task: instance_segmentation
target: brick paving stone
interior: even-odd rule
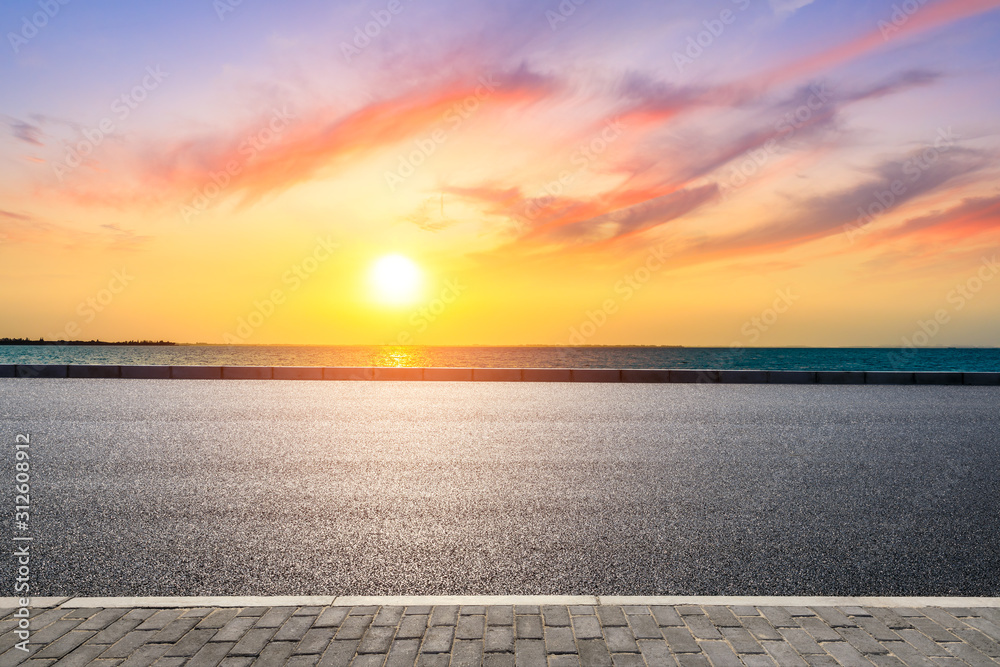
[[[556,627],[567,627],[570,623],[570,617],[568,607],[557,605],[547,605],[542,607],[544,625]]]
[[[800,627],[798,622],[783,607],[773,606],[767,606],[763,607],[758,607],[761,613],[770,623],[774,628],[785,627]]]
[[[703,651],[708,657],[714,667],[742,667],[743,663],[726,642],[722,641],[704,641],[699,643]]]
[[[69,619],[65,620],[56,621],[47,625],[40,630],[33,632],[31,636],[31,643],[46,644],[53,642],[82,623],[82,619]]]
[[[971,628],[965,629],[957,629],[953,631],[965,642],[977,650],[993,658],[1000,658],[1000,645],[979,631]]]
[[[665,606],[650,606],[651,612],[659,626],[664,627],[683,627],[684,624],[679,615],[674,608]]]
[[[932,619],[943,627],[950,630],[966,627],[964,623],[946,610],[942,608],[932,607],[927,607],[922,610],[925,616]]]
[[[355,655],[359,640],[332,641],[317,664],[317,667],[347,667]]]
[[[146,619],[142,624],[137,627],[138,631],[153,630],[161,630],[171,622],[182,616],[184,609],[164,609],[158,611],[153,615]]]
[[[922,655],[930,657],[938,656],[941,657],[946,657],[950,656],[943,646],[931,640],[925,635],[917,630],[900,630],[898,633],[904,641],[913,647],[916,651]]]
[[[727,607],[719,605],[709,605],[703,607],[711,622],[717,627],[742,627],[741,623],[731,611]]]
[[[889,655],[872,655],[867,656],[869,660],[879,667],[906,667],[905,663],[895,656]]]
[[[376,626],[372,625],[368,629],[361,641],[358,648],[358,654],[377,653],[387,653],[390,647],[395,634],[396,628],[391,626]]]
[[[284,667],[314,667],[319,658],[319,655],[293,655],[285,662]],[[160,667],[158,664],[156,667]]]
[[[416,606],[409,606],[405,607],[404,615],[425,615],[429,616],[431,614],[433,607],[429,605],[418,605]]]
[[[473,640],[456,640],[453,646],[450,664],[450,667],[480,667],[484,656],[483,640]]]
[[[707,616],[685,616],[684,619],[690,631],[696,638],[710,640],[723,638],[718,629]]]
[[[221,628],[235,618],[239,610],[230,608],[217,609],[200,621],[197,626],[199,628]]]
[[[877,641],[869,634],[858,628],[838,628],[837,631],[846,641],[863,654],[883,654],[888,652],[882,644]]]
[[[454,627],[450,626],[439,626],[429,628],[425,634],[420,650],[421,653],[443,653],[449,651],[452,644],[454,633]]]
[[[125,618],[145,620],[157,613],[158,609],[148,608],[137,608],[129,610],[126,614]]]
[[[784,608],[792,617],[808,617],[815,616],[815,612],[807,606],[785,606]]]
[[[551,654],[572,653],[576,653],[577,651],[575,640],[572,629],[568,627],[546,627],[544,633],[544,640],[547,653]]]
[[[841,606],[837,608],[839,608],[844,615],[853,616],[868,616],[871,614],[862,607],[858,606]]]
[[[225,657],[228,652],[235,644],[231,642],[209,642],[198,651],[187,664],[187,667],[216,667]]]
[[[96,634],[94,631],[70,631],[55,641],[50,643],[32,656],[39,658],[61,658],[74,650]]]
[[[889,642],[884,643],[887,649],[909,667],[935,667],[931,659],[919,653],[909,644],[903,641]]]
[[[637,639],[662,639],[662,634],[653,616],[649,614],[644,615],[632,615],[628,616],[628,621],[633,633]]]
[[[744,628],[750,632],[757,640],[780,640],[781,636],[766,618],[758,617],[741,617],[741,622]]]
[[[147,643],[135,651],[126,659],[120,663],[120,667],[147,667],[157,661],[166,651],[170,646],[166,644],[151,644]]]
[[[250,628],[236,644],[230,653],[233,655],[258,655],[269,642],[275,633],[275,628]]]
[[[711,667],[710,663],[707,658],[700,654],[682,654],[675,656],[675,658],[681,667]]]
[[[183,618],[179,618],[171,622],[158,632],[154,636],[150,641],[152,643],[168,643],[172,644],[177,642],[198,624],[199,619],[195,618],[187,619]]]
[[[291,616],[279,629],[274,638],[275,641],[299,641],[311,627],[316,617],[312,616]]]
[[[544,642],[537,639],[517,639],[515,647],[515,663],[516,667],[546,667],[547,665]]]
[[[387,606],[381,608],[375,616],[373,621],[373,625],[378,626],[397,626],[400,622],[402,618],[404,609],[398,606]]]
[[[536,605],[516,605],[514,609],[514,614],[519,615],[523,614],[526,615],[539,615],[541,612],[540,606]]]
[[[304,606],[296,608],[296,609],[293,615],[296,616],[318,616],[322,611],[325,608],[321,606]]]
[[[800,655],[787,643],[783,641],[766,641],[761,644],[767,652],[780,667],[806,667],[806,663]]]
[[[495,653],[493,654],[487,654],[484,658],[483,667],[514,667],[515,663],[514,653]]]
[[[636,642],[639,646],[640,652],[649,667],[671,667],[677,663],[673,657],[666,642],[661,640],[640,640]]]
[[[101,656],[103,658],[126,658],[135,650],[144,644],[157,632],[154,629],[148,631],[133,631],[124,636],[123,638],[108,648]]]
[[[944,667],[968,667],[968,664],[954,657],[936,657],[932,659],[937,666]]]
[[[895,607],[894,610],[897,614],[904,617],[923,616],[921,612],[915,608],[909,607]]]
[[[473,615],[484,616],[486,613],[486,605],[463,605],[460,609],[460,615]]]
[[[857,627],[857,623],[848,617],[835,607],[825,606],[818,606],[813,608],[817,615],[825,621],[830,627]]]
[[[691,615],[704,615],[704,610],[700,606],[696,605],[679,605],[674,608],[678,614],[682,616]]]
[[[418,639],[422,637],[428,626],[429,615],[405,615],[401,621],[396,636],[401,639],[416,638]]]
[[[1000,625],[996,624],[989,620],[984,618],[969,618],[963,619],[968,626],[972,627],[981,632],[995,641],[1000,641]]]
[[[216,633],[216,629],[201,629],[195,628],[190,631],[181,639],[170,647],[165,654],[167,657],[178,656],[188,657],[192,656],[206,644]]]
[[[910,617],[910,622],[915,628],[935,642],[952,642],[959,641],[959,638],[931,619],[926,617]]]
[[[763,648],[745,628],[722,628],[721,632],[738,654],[762,654],[765,652]]]
[[[623,605],[622,608],[626,615],[650,615],[649,607],[645,605]]]
[[[108,647],[106,645],[84,644],[62,658],[59,662],[60,667],[83,667],[90,664],[94,660]]]
[[[573,605],[568,608],[571,615],[575,616],[578,615],[595,615],[594,606],[588,605]]]
[[[156,667],[183,667],[189,658],[175,657],[162,657],[155,663]],[[59,667],[62,667],[61,662]]]
[[[994,666],[998,663],[966,643],[951,643],[947,645],[948,651],[954,656],[964,661],[973,667],[987,667]]]
[[[295,610],[295,607],[272,607],[262,616],[261,616],[255,627],[262,628],[279,628],[291,617]]]
[[[631,630],[627,627],[612,626],[604,628],[605,640],[611,653],[638,653],[639,649]]]
[[[541,616],[528,616],[520,615],[516,617],[516,635],[517,639],[534,639],[541,640],[543,637],[542,624],[542,620]]]
[[[238,642],[243,636],[256,622],[256,617],[239,617],[238,615],[217,631],[210,641],[225,642]]]
[[[78,608],[66,610],[62,617],[68,619],[72,618],[77,619],[87,619],[99,612],[102,608]]]
[[[298,644],[295,650],[295,654],[320,654],[324,652],[331,641],[336,631],[336,628],[316,628],[314,627],[307,631]]]
[[[123,616],[129,610],[125,609],[104,609],[77,626],[76,630],[93,630],[97,631],[102,630]]]
[[[260,606],[255,607],[247,607],[240,610],[237,616],[246,617],[259,617],[264,615],[271,607]]]
[[[798,628],[780,628],[779,633],[788,644],[800,654],[825,654],[824,650],[813,638],[806,630]]]
[[[419,640],[413,639],[397,639],[392,644],[388,653],[386,661],[386,667],[413,667],[419,650]]]
[[[624,653],[612,654],[612,662],[615,667],[646,667],[645,662],[642,657],[642,656],[637,653],[632,654]]]
[[[322,611],[316,621],[314,622],[313,627],[332,627],[339,626],[347,616],[348,609],[344,607],[328,607]]]
[[[220,667],[250,667],[255,659],[252,657],[245,657],[229,656],[224,658],[219,664]]]
[[[450,658],[450,654],[442,653],[420,653],[418,656],[416,666],[419,667],[449,667]]]
[[[379,610],[379,605],[364,605],[362,606],[354,606],[349,608],[349,616],[374,616]]]
[[[351,667],[382,667],[385,660],[385,654],[358,654],[351,662]]]
[[[579,657],[575,654],[561,654],[557,655],[548,655],[548,667],[580,667]]]
[[[995,624],[1000,626],[1000,608],[974,608],[972,610],[977,617],[983,618],[989,620]]]
[[[776,664],[770,656],[765,653],[763,654],[741,655],[741,658],[746,666],[747,667],[775,667]]]
[[[733,614],[737,616],[757,616],[759,613],[755,606],[747,605],[734,605],[729,607]]]
[[[602,639],[588,639],[586,640],[578,641],[578,653],[581,667],[611,667],[612,663],[611,657],[606,644]]]
[[[845,642],[832,642],[823,645],[827,651],[838,663],[844,667],[866,667],[873,664],[852,646]]]
[[[489,653],[500,652],[513,652],[514,648],[514,632],[512,627],[497,626],[495,627],[487,627],[485,639],[485,651]]]
[[[492,626],[513,626],[513,607],[509,606],[500,606],[490,605],[487,611],[487,625]]]
[[[811,636],[816,642],[843,641],[841,635],[832,628],[824,621],[818,618],[804,618],[799,620],[801,625]]]
[[[111,644],[115,643],[138,626],[142,621],[138,619],[131,619],[123,617],[102,630],[88,642],[92,644]]]
[[[911,628],[912,626],[906,618],[900,615],[890,608],[868,607],[866,609],[876,618],[891,629],[898,629]]]
[[[596,608],[597,615],[603,627],[616,626],[627,626],[627,621],[624,612],[620,606],[605,606],[603,605]]]
[[[577,640],[601,638],[603,635],[601,626],[596,616],[581,616],[572,618],[572,625],[575,636]]]
[[[661,629],[664,637],[670,647],[671,651],[676,654],[685,653],[696,653],[701,651],[700,647],[688,630],[684,628],[675,628],[670,627]]]
[[[459,606],[450,605],[446,606],[435,606],[431,615],[430,622],[430,626],[455,626],[457,623]]]
[[[364,634],[371,622],[373,616],[348,616],[340,626],[339,630],[335,636],[337,640],[360,640]]]
[[[477,615],[473,616],[460,616],[458,624],[456,627],[456,639],[481,639],[484,637],[485,625],[485,616]]]
[[[899,636],[879,619],[873,616],[861,617],[856,618],[858,625],[866,632],[879,641],[900,641]]]

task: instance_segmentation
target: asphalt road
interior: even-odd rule
[[[31,436],[31,583],[37,595],[450,594],[731,594],[1000,595],[1000,389],[990,387],[558,384],[224,381],[34,380],[0,380],[0,478],[5,516],[13,516],[13,445],[18,432]],[[14,567],[0,570],[0,590],[13,591]],[[11,545],[12,522],[4,520],[0,540]]]

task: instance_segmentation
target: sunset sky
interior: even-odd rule
[[[132,3],[12,0],[0,7],[0,304],[3,336],[313,344],[608,344],[892,346],[931,327],[930,345],[1000,345],[1000,0],[743,0],[656,2],[587,0],[288,2],[184,0]]]

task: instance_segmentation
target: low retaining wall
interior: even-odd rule
[[[954,385],[1000,386],[1000,373],[982,372],[808,371],[649,369],[489,368],[341,367],[256,367],[234,366],[128,366],[76,365],[0,365],[0,378],[79,378],[178,379],[298,380],[359,381],[438,381],[668,383],[783,384]]]

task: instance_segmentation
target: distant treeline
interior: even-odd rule
[[[112,342],[96,340],[86,341],[46,341],[43,337],[37,340],[33,340],[26,338],[0,338],[0,345],[58,345],[81,346],[87,345],[94,346],[106,346],[110,345],[127,346],[169,346],[176,345],[176,342],[164,341],[130,340],[131,341]]]

